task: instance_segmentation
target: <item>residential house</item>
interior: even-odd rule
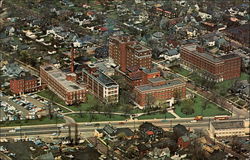
[[[178,124],[174,126],[173,129],[174,134],[177,140],[178,140],[178,138],[187,134],[188,134],[189,131],[186,129],[186,127],[180,124]]]
[[[160,54],[159,58],[164,58],[166,60],[172,61],[180,58],[180,54],[177,49],[171,49],[167,50]]]
[[[178,142],[177,143],[180,148],[187,148],[192,142],[196,137],[197,139],[197,135],[193,133],[187,133],[187,134],[182,136],[178,138]]]
[[[169,148],[164,148],[162,149],[155,147],[152,151],[148,153],[148,156],[153,160],[165,160],[166,157],[170,157],[170,152]]]
[[[26,71],[16,63],[9,63],[5,65],[4,65],[1,70],[2,70],[4,74],[9,76],[12,77],[17,77],[24,76]]]
[[[120,134],[124,134],[125,137],[123,138],[130,139],[134,136],[134,135],[133,131],[131,129],[127,128],[117,128],[113,126],[110,124],[106,125],[105,124],[104,128],[100,129],[96,129],[94,135],[101,138],[106,138],[112,141],[117,140],[117,139]]]
[[[139,128],[140,136],[146,141],[153,141],[159,138],[162,138],[164,134],[165,131],[161,128],[152,124],[153,123],[145,122],[143,124],[139,126]]]
[[[212,15],[205,12],[203,12],[199,11],[198,14],[203,20],[212,19]]]

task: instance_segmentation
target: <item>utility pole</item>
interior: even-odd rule
[[[68,125],[69,136],[70,142],[71,140],[71,125]]]
[[[78,144],[78,125],[79,124],[75,123],[75,144]]]

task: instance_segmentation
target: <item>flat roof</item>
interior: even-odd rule
[[[201,53],[196,50],[197,45],[195,44],[191,44],[193,45],[187,45],[182,48],[189,50],[190,52],[195,54],[201,57],[209,60],[213,62],[218,63],[222,62],[222,60],[218,57],[216,57],[210,54],[205,52]]]
[[[47,65],[45,66],[41,66],[41,68],[42,68],[54,79],[64,87],[67,88],[65,89],[71,92],[76,91],[86,89],[77,84],[71,81],[66,80],[66,77],[67,73],[65,73],[60,70],[56,68],[52,65]]]
[[[233,129],[240,128],[244,128],[244,123],[241,119],[241,121],[224,121],[216,122],[212,122],[213,127],[216,129]]]
[[[16,80],[22,80],[22,79],[26,80],[30,80],[37,79],[37,77],[33,75],[27,75],[29,76],[25,76],[17,77]]]
[[[147,79],[152,83],[161,82],[166,81],[164,78],[160,77],[155,77],[157,78],[153,78]]]
[[[150,49],[145,46],[138,43],[139,44],[134,44],[128,45],[129,48],[133,48],[136,52],[142,52],[151,51],[151,49]]]
[[[176,85],[184,84],[185,82],[182,81],[178,79],[177,80],[167,81],[166,84],[155,86],[149,85],[151,84],[140,86],[134,87],[137,89],[143,92],[146,91],[156,90],[163,89],[167,89],[172,87]]]
[[[148,74],[157,73],[155,72],[160,72],[160,71],[154,68],[152,69],[143,69],[142,71]]]
[[[116,82],[106,75],[100,71],[99,70],[92,74],[90,74],[87,70],[83,69],[82,71],[86,73],[92,77],[94,79],[100,83],[106,86],[107,87],[112,87],[110,86],[119,87],[119,86]]]

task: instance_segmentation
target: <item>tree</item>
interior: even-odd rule
[[[181,112],[187,115],[193,114],[194,112],[194,107],[193,109],[194,101],[190,99],[187,100],[184,100],[182,103],[182,105]]]
[[[242,143],[240,142],[239,137],[235,136],[233,136],[232,142],[231,147],[232,145],[232,150],[237,151],[235,152],[240,152],[241,150]]]
[[[178,104],[180,99],[181,99],[182,95],[181,91],[177,90],[175,90],[173,96],[175,99],[177,104]]]
[[[148,113],[151,109],[153,104],[154,105],[156,101],[156,100],[154,96],[150,93],[151,94],[147,94],[145,98],[146,104],[146,108],[148,111]]]
[[[209,102],[209,100],[204,100],[202,106],[201,104],[202,110],[201,116],[202,115],[203,115],[204,110],[206,110],[208,106]]]

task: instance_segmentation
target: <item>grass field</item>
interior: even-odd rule
[[[58,103],[64,106],[66,106],[65,102],[55,94],[53,92],[48,89],[47,89],[45,90],[44,90],[40,92],[36,93],[38,95],[42,97],[44,97],[48,99],[53,101],[54,102]]]
[[[217,83],[215,86],[216,89],[215,89],[217,93],[218,93],[223,96],[225,96],[227,93],[228,89],[230,89],[233,85],[235,83],[236,79],[231,79],[233,80],[226,80],[222,82]],[[248,80],[248,79],[250,76],[250,75],[249,75],[245,73],[241,73],[241,77],[240,75],[239,80]]]
[[[112,115],[110,119],[109,115],[99,114],[93,114],[92,122],[105,121],[122,121],[127,119],[128,117],[117,115]],[[83,114],[81,118],[80,114],[69,114],[71,115],[66,115],[72,118],[77,122],[90,122],[91,120],[90,114]]]
[[[138,117],[139,120],[150,119],[165,119],[165,114],[163,113],[153,113],[155,114],[145,115]],[[166,118],[176,118],[170,113],[166,113]]]
[[[16,126],[35,125],[50,124],[56,124],[56,118],[49,119],[51,118],[48,117],[44,117],[40,119],[30,120],[15,121],[11,121],[1,122],[0,125],[2,127]],[[60,118],[57,118],[57,122],[58,124],[61,123],[65,123],[64,119]]]
[[[191,72],[180,67],[175,66],[170,68],[172,69],[172,70],[186,77],[191,73]]]
[[[77,106],[67,106],[64,101],[51,91],[47,89],[37,93],[39,95],[42,97],[44,97],[53,101],[54,102],[58,103],[72,110],[77,111],[81,110],[84,111],[88,110],[89,107],[95,104],[97,100],[93,95],[87,94],[87,101],[83,103],[81,103],[79,107]],[[67,110],[61,107],[61,109],[66,111]],[[64,113],[66,113],[65,111]]]
[[[189,117],[193,117],[201,115],[207,117],[219,115],[230,115],[230,112],[227,111],[219,107],[215,104],[213,103],[209,103],[207,107],[203,112],[203,115],[202,112],[202,105],[205,100],[201,97],[196,95],[195,100],[194,107],[193,105],[194,111],[194,113],[189,115],[187,115],[181,112],[182,104],[180,104],[174,107],[176,108],[175,111],[176,114],[183,118]]]

